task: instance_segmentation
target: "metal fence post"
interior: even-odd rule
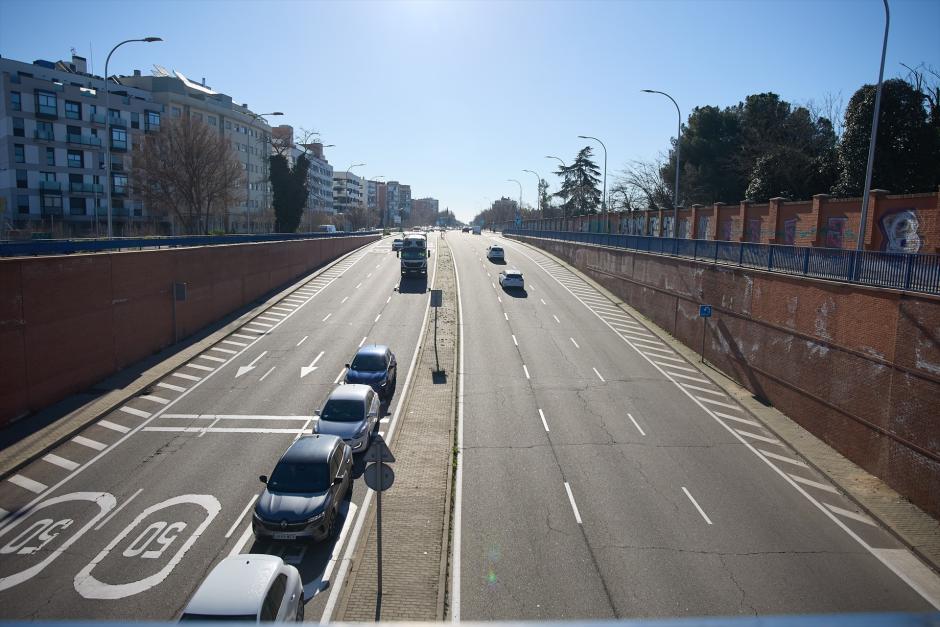
[[[905,276],[904,289],[909,291],[911,284],[915,254],[907,253],[907,266]]]
[[[774,248],[771,244],[771,246],[769,246],[768,263],[768,270],[772,270],[773,268],[773,256]]]
[[[808,274],[809,259],[811,248],[807,247],[805,250],[804,255],[803,272],[804,276]]]
[[[742,243],[738,243],[739,253],[739,258],[738,263],[739,267],[743,265],[743,260],[744,244]]]

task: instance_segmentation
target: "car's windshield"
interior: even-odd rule
[[[371,353],[357,354],[351,364],[351,369],[359,371],[376,372],[380,372],[386,370],[386,361],[384,355]]]
[[[426,253],[425,249],[421,248],[405,248],[402,253],[402,258],[407,259],[421,259],[426,257]]]
[[[363,420],[364,416],[364,405],[363,401],[343,399],[331,399],[325,405],[321,413],[321,419],[325,421],[342,422],[355,422]]]
[[[329,468],[326,462],[280,462],[275,468],[267,484],[268,488],[271,492],[292,493],[300,493],[321,492],[329,488]]]

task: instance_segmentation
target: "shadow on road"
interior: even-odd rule
[[[503,287],[502,289],[505,294],[511,297],[516,298],[528,298],[528,292],[523,288],[513,288]]]
[[[398,290],[400,294],[423,294],[427,292],[428,287],[428,282],[427,277],[420,277],[416,278],[410,277],[402,277],[400,283]]]

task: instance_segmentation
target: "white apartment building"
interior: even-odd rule
[[[362,206],[364,203],[363,182],[363,178],[347,171],[342,171],[338,172],[334,171],[333,178],[333,206],[336,213],[344,213],[355,206]]]

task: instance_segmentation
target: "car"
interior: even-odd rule
[[[462,227],[462,231],[463,233],[467,233],[471,231],[470,227],[464,226],[466,227]]]
[[[518,269],[508,269],[500,272],[499,277],[499,283],[504,289],[515,288],[524,289],[524,280],[523,275]]]
[[[393,240],[392,245],[392,251],[399,251],[402,249],[403,245],[403,239],[399,238],[397,238]]]
[[[505,256],[504,249],[499,246],[489,246],[487,249],[487,258],[492,261],[505,261]]]
[[[266,554],[245,554],[225,558],[215,566],[199,587],[187,605],[179,622],[202,621],[301,622],[304,616],[304,598],[303,585],[298,571],[294,566],[286,564],[280,557]]]
[[[318,413],[318,419],[314,425],[314,433],[334,435],[341,438],[354,454],[366,451],[372,441],[379,418],[380,402],[378,394],[368,385],[356,384],[338,385],[331,393],[323,407]]]
[[[380,400],[389,401],[394,394],[397,383],[397,361],[393,352],[386,345],[368,345],[359,349],[350,364],[346,364],[347,369],[344,381],[348,384],[362,384],[369,385],[380,396]]]
[[[339,436],[324,434],[304,435],[296,440],[279,459],[270,477],[261,474],[259,478],[265,487],[254,506],[252,526],[255,536],[281,540],[308,539],[318,541],[331,537],[335,532],[341,502],[350,496],[352,483],[352,451]]]

